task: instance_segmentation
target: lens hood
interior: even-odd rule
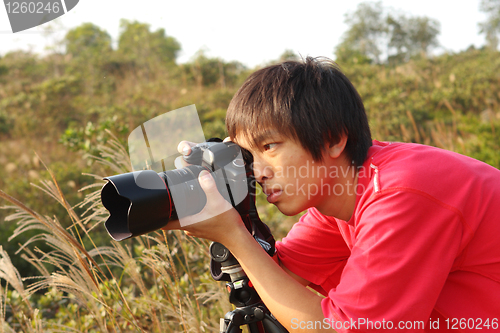
[[[154,170],[145,170],[116,175],[104,178],[108,182],[103,187],[101,193],[101,200],[105,208],[111,213],[105,224],[105,226],[110,236],[115,240],[120,241],[128,238],[138,236],[159,229],[167,224],[172,212],[172,206],[171,197],[168,189],[163,179]]]

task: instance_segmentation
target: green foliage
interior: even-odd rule
[[[126,154],[127,135],[144,122],[166,112],[192,104],[196,105],[206,137],[225,137],[224,115],[232,97],[251,70],[236,61],[227,62],[200,51],[190,62],[178,65],[174,62],[180,45],[160,29],[153,33],[147,24],[123,21],[119,49],[111,50],[107,33],[94,25],[82,25],[66,35],[67,54],[52,54],[42,58],[27,52],[11,52],[0,59],[0,189],[19,199],[28,210],[16,206],[16,214],[6,220],[13,208],[0,210],[0,243],[21,276],[39,278],[7,283],[4,277],[0,286],[0,327],[7,332],[55,332],[60,331],[93,332],[119,331],[123,332],[210,331],[227,308],[227,297],[207,274],[206,245],[178,233],[159,233],[112,245],[102,225],[106,217],[98,196],[103,176],[129,171],[130,163]],[[364,100],[374,139],[415,142],[433,145],[468,155],[500,168],[500,53],[491,49],[474,50],[426,58],[418,55],[426,46],[411,38],[410,19],[418,27],[419,18],[392,16],[392,22],[375,6],[370,24],[351,21],[357,28],[373,26],[371,35],[353,34],[352,43],[343,43],[336,48],[337,62],[352,81]],[[277,239],[282,238],[298,217],[285,217],[260,194],[257,199],[260,217],[270,225]],[[376,62],[376,51],[361,50],[363,38],[385,40],[390,58],[388,63]],[[284,51],[281,60],[295,58],[292,51]],[[50,171],[46,169],[33,151],[43,158]],[[432,29],[432,21],[422,25]],[[36,211],[37,215],[25,215],[29,211]]]
[[[350,14],[345,15],[345,23],[350,27],[345,34],[342,42],[337,48],[344,49],[343,53],[347,50],[357,51],[361,54],[371,59],[376,62],[380,62],[380,56],[382,53],[380,46],[386,29],[383,18],[383,10],[381,2],[373,3],[364,2],[359,4],[355,12]]]
[[[388,62],[392,64],[406,62],[411,58],[420,55],[426,56],[431,47],[435,47],[439,45],[437,38],[440,30],[440,25],[438,21],[425,17],[412,17],[408,18],[404,15],[396,16],[389,14],[386,20],[388,29],[389,39],[388,48],[396,50],[388,58]]]
[[[338,63],[352,65],[358,65],[368,64],[372,63],[372,59],[371,59],[359,50],[356,49],[346,43],[342,43],[337,47],[335,51],[336,61]]]
[[[13,123],[13,121],[9,115],[4,111],[0,109],[0,135],[4,134],[8,134]]]
[[[470,50],[455,54],[447,54],[431,59],[412,60],[407,63],[395,66],[371,65],[343,66],[344,71],[353,82],[363,99],[369,117],[373,137],[378,140],[409,141],[433,145],[466,154],[484,161],[498,168],[500,164],[495,156],[498,144],[496,140],[500,100],[500,58],[498,52]],[[480,119],[491,113],[487,125]],[[470,124],[465,128],[460,124]]]
[[[4,65],[0,65],[0,77],[6,75],[8,72],[8,67]]]
[[[80,95],[81,91],[81,80],[73,76],[61,76],[63,77],[49,78],[39,83],[32,83],[24,85],[21,89],[16,89],[12,91],[12,95],[2,99],[0,102],[0,114],[8,114],[9,117],[4,116],[4,122],[12,125],[8,130],[10,133],[20,137],[27,136],[39,135],[51,129],[53,130],[65,128],[72,121],[81,121],[77,112],[75,112],[78,107],[78,103],[77,99]],[[63,110],[60,112],[54,112],[54,110]]]
[[[199,50],[192,61],[182,65],[183,79],[187,84],[195,84],[198,88],[214,86],[217,86],[223,89],[229,86],[233,86],[237,84],[239,79],[247,70],[245,66],[236,61],[226,63],[222,60],[218,58],[208,58],[204,50]]]
[[[66,146],[71,150],[77,152],[84,152],[91,155],[96,155],[98,151],[98,147],[106,144],[107,140],[106,130],[110,130],[122,136],[123,136],[129,133],[128,126],[118,122],[118,116],[116,115],[107,118],[101,116],[99,123],[95,124],[90,120],[85,126],[77,127],[76,122],[68,127],[61,136],[59,142]]]
[[[149,78],[153,76],[159,67],[168,67],[173,65],[180,50],[180,44],[174,37],[167,36],[164,29],[159,29],[154,32],[150,31],[150,25],[135,21],[121,20],[120,25],[120,34],[118,42],[118,54],[120,58],[133,64],[137,71]]]
[[[85,82],[83,88],[89,96],[93,96],[101,90],[109,90],[113,86],[113,82],[109,80],[102,80],[106,77],[106,73],[102,70],[105,64],[114,55],[111,45],[111,38],[108,33],[91,23],[85,23],[80,26],[69,31],[66,35],[64,41],[66,48],[66,52],[70,60],[65,68],[65,72]]]
[[[19,245],[25,260],[38,270],[36,276],[25,276],[13,265],[7,252],[0,247],[0,304],[6,305],[5,311],[0,311],[0,323],[18,331],[26,331],[33,322],[40,327],[40,331],[49,332],[73,330],[79,332],[135,332],[196,331],[215,330],[218,320],[230,308],[227,298],[220,285],[210,278],[207,253],[208,242],[189,238],[181,232],[163,233],[159,232],[120,243],[108,241],[97,246],[95,240],[96,228],[101,228],[107,214],[100,201],[101,177],[97,177],[96,191],[88,194],[81,204],[73,206],[64,195],[65,188],[57,183],[58,173],[47,170],[51,181],[43,181],[40,188],[64,207],[66,215],[59,218],[41,215],[0,190],[0,197],[11,202],[15,211],[9,218],[18,222],[11,238],[18,238],[31,231],[35,231],[28,240]],[[122,162],[127,159],[125,148],[113,137],[102,149],[98,161],[120,172],[129,171],[130,165]],[[84,220],[80,218],[75,208],[87,207]],[[33,251],[32,247],[41,241],[45,246]],[[27,283],[22,280],[23,276],[30,278]]]
[[[167,36],[163,28],[151,33],[149,24],[140,23],[136,21],[121,20],[120,25],[121,30],[119,38],[118,47],[119,52],[133,60],[141,64],[145,64],[158,61],[158,62],[171,63],[175,62],[177,55],[180,50],[180,45],[173,37]]]
[[[288,49],[284,51],[279,58],[278,62],[291,61],[296,61],[300,60],[300,58],[296,53],[289,49]]]
[[[158,53],[162,46],[150,48],[151,57],[138,60],[107,48],[107,34],[95,26],[85,25],[66,35],[67,56],[53,54],[41,59],[28,53],[11,53],[0,59],[0,67],[9,73],[9,81],[0,75],[0,189],[22,200],[25,205],[37,211],[41,220],[52,223],[50,228],[19,227],[19,214],[8,218],[9,209],[0,211],[1,228],[0,241],[21,277],[40,276],[34,280],[27,280],[25,287],[33,287],[28,295],[13,289],[2,280],[0,305],[7,304],[6,311],[0,311],[0,327],[5,330],[28,331],[37,325],[43,332],[62,331],[97,332],[114,331],[133,332],[140,331],[157,332],[187,330],[215,330],[220,317],[230,309],[226,295],[221,293],[221,285],[211,280],[207,267],[206,244],[196,243],[182,235],[169,235],[167,244],[161,235],[125,243],[123,247],[110,250],[110,240],[102,225],[103,217],[84,219],[84,227],[75,226],[75,217],[83,214],[89,207],[74,204],[83,200],[83,194],[76,190],[89,186],[102,187],[102,180],[92,186],[93,177],[84,174],[110,175],[124,171],[112,167],[120,147],[116,144],[99,158],[84,158],[100,151],[101,147],[110,144],[106,130],[118,135],[114,142],[124,144],[130,131],[149,119],[168,111],[194,103],[198,108],[206,136],[225,137],[224,114],[237,85],[241,83],[248,70],[239,63],[204,57],[202,64],[203,85],[199,87],[186,77],[186,70]],[[49,233],[57,228],[68,228],[75,242],[81,244],[98,264],[110,268],[104,273],[95,273],[99,266],[91,268],[93,278],[100,276],[95,287],[82,280],[85,273],[72,262],[57,262],[57,258],[70,257],[74,250],[67,253],[52,241],[69,239]],[[51,176],[33,153],[33,149],[45,158],[52,171]],[[160,30],[150,35],[158,41],[172,42]],[[61,193],[71,205],[67,206],[52,201],[51,197],[60,198]],[[61,192],[55,191],[54,183],[44,179],[53,177],[58,181]],[[221,66],[214,73],[210,66],[215,63]],[[74,285],[91,288],[84,292]],[[126,159],[120,165],[131,165]],[[16,255],[21,245],[25,249]],[[43,194],[37,186],[48,192]],[[94,201],[100,197],[94,193]]]
[[[109,34],[101,29],[97,26],[91,23],[85,23],[80,26],[69,31],[65,36],[66,52],[70,54],[75,58],[79,58],[82,60],[89,60],[96,57],[100,57],[108,55],[112,51],[111,46],[111,38]]]
[[[355,12],[346,14],[345,21],[349,28],[344,35],[342,41],[335,49],[336,60],[343,63],[365,64],[370,62],[383,63],[382,55],[386,54],[388,63],[397,64],[408,61],[410,58],[421,55],[426,56],[431,48],[439,45],[437,39],[440,29],[440,25],[438,21],[425,17],[408,17],[403,14],[393,13],[382,6],[381,2],[362,2],[358,6]]]
[[[491,109],[486,109],[478,116],[469,114],[460,116],[455,125],[457,133],[451,143],[455,150],[464,154],[485,162],[500,169],[500,156],[498,152],[500,149],[500,112],[495,112]]]
[[[8,72],[14,77],[32,77],[35,73],[35,76],[40,73],[40,65],[36,56],[30,52],[20,51],[12,51],[8,53],[1,59],[2,63],[2,71],[4,74]]]
[[[480,7],[481,11],[487,14],[487,18],[485,22],[479,22],[480,32],[485,35],[488,47],[493,50],[497,50],[499,45],[500,23],[500,0],[481,0]]]

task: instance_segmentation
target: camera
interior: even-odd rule
[[[101,190],[101,200],[104,207],[109,211],[110,215],[105,223],[105,227],[112,238],[118,241],[137,236],[162,228],[171,220],[181,219],[199,213],[206,204],[206,196],[198,181],[198,177],[201,171],[206,170],[212,174],[218,190],[225,199],[242,214],[247,214],[251,204],[250,194],[255,192],[250,190],[254,183],[250,163],[245,163],[239,146],[231,142],[223,142],[219,139],[215,139],[211,142],[205,142],[192,147],[191,153],[183,158],[190,165],[184,168],[157,173],[152,170],[136,171],[104,178],[107,182]]]

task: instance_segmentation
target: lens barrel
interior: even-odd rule
[[[155,230],[165,226],[169,219],[171,214],[171,197],[168,188],[156,172],[149,170],[145,170],[117,175],[105,178],[109,182],[103,186],[101,193],[101,200],[104,206],[111,213],[105,224],[106,229],[112,238],[119,241]]]
[[[195,214],[201,211],[206,203],[206,197],[197,180],[199,173],[207,168],[201,166],[193,165],[184,168],[160,173],[150,170],[139,171],[103,178],[109,181],[103,187],[101,193],[101,200],[105,208],[109,211],[110,215],[105,224],[106,229],[111,237],[118,241],[137,236],[162,228],[171,220]]]
[[[198,181],[199,174],[204,170],[210,171],[205,167],[197,165],[191,165],[184,168],[163,172],[159,174],[165,181],[171,195],[171,200],[173,199],[171,219],[178,219],[198,213],[203,209],[207,201],[206,196]]]
[[[101,201],[110,214],[105,224],[106,229],[111,237],[118,241],[137,236],[163,228],[170,220],[181,219],[199,213],[206,204],[207,200],[206,196],[198,181],[198,177],[201,171],[206,170],[210,172],[221,195],[239,211],[246,208],[249,191],[245,164],[241,156],[239,146],[231,142],[224,143],[206,142],[192,148],[192,152],[188,157],[184,156],[185,162],[192,164],[183,168],[158,173],[152,170],[137,171],[103,178],[108,181],[101,190]]]

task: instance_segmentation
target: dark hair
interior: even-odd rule
[[[257,144],[256,139],[272,128],[280,134],[298,141],[312,156],[315,161],[322,161],[322,152],[326,143],[335,144],[339,142],[341,135],[347,134],[346,153],[356,166],[363,165],[367,152],[372,143],[369,125],[361,98],[352,84],[332,60],[325,58],[307,58],[301,61],[288,61],[261,69],[250,75],[237,92],[230,103],[226,118],[226,124],[229,136],[234,139],[238,131],[246,136],[253,145]]]

